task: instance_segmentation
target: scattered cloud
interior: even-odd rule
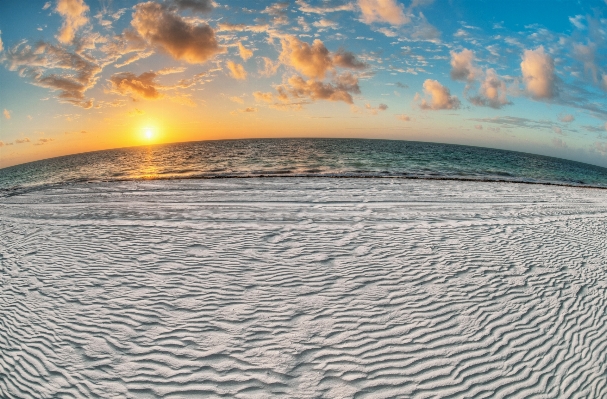
[[[483,130],[483,125],[479,124],[478,124],[474,126],[475,128],[475,129],[479,130]]]
[[[241,58],[245,61],[252,57],[253,55],[253,51],[249,49],[248,49],[240,42],[238,42],[239,53]]]
[[[302,0],[296,0],[296,4],[299,6],[299,10],[305,13],[309,13],[322,14],[335,12],[342,11],[354,11],[355,7],[353,3],[348,2],[344,4],[334,5],[324,4],[317,6],[313,6],[309,5],[306,1]]]
[[[271,16],[273,25],[284,25],[288,24],[287,10],[289,6],[289,2],[279,2],[266,7],[262,12]]]
[[[34,145],[44,145],[54,141],[54,138],[40,138],[36,143],[35,141]]]
[[[499,77],[494,69],[491,68],[486,70],[477,95],[468,98],[472,104],[479,106],[486,106],[497,109],[501,108],[502,106],[512,104],[507,98],[507,92],[508,90],[505,82]]]
[[[3,112],[4,117],[8,120],[12,119],[11,118],[11,111],[10,111],[6,109],[4,109]]]
[[[230,97],[228,98],[233,102],[237,103],[242,104],[244,103],[244,99],[241,97],[235,96]]]
[[[0,30],[0,51],[1,53],[4,49],[2,40],[1,35],[2,32]]]
[[[537,99],[550,99],[556,96],[556,91],[555,84],[556,78],[554,68],[554,61],[550,55],[544,52],[543,45],[534,50],[525,50],[523,56],[523,60],[520,65],[526,89],[532,98]]]
[[[217,54],[223,53],[227,50],[218,44],[214,31],[210,26],[203,23],[198,24],[182,17],[172,10],[163,5],[152,2],[137,4],[135,10],[131,24],[139,35],[150,45],[170,55],[177,60],[182,60],[192,64],[201,64],[211,59]]]
[[[353,104],[353,99],[352,94],[360,94],[360,89],[358,83],[358,78],[350,73],[345,73],[335,78],[334,82],[328,83],[315,80],[316,79],[305,80],[299,76],[294,76],[288,79],[288,84],[281,85],[277,87],[278,95],[278,99],[284,102],[288,102],[292,99],[308,99],[314,101],[318,100],[341,101],[345,102],[349,104]]]
[[[575,118],[573,115],[569,114],[560,114],[558,118],[561,122],[568,123],[574,122]]]
[[[18,144],[30,143],[32,141],[28,138],[26,137],[22,139],[19,139],[15,140],[15,143]]]
[[[508,116],[498,116],[500,117],[481,118],[469,119],[476,122],[488,123],[500,125],[505,128],[523,128],[532,130],[543,129],[553,129],[553,123],[549,121],[535,120],[520,117]]]
[[[563,131],[560,127],[556,126],[553,126],[552,128],[553,132],[559,135],[564,135]]]
[[[83,54],[73,53],[60,46],[56,46],[45,42],[38,42],[35,47],[23,42],[16,46],[7,54],[8,68],[13,71],[19,71],[21,76],[29,78],[34,85],[59,92],[58,99],[63,102],[67,102],[85,108],[90,108],[94,105],[91,99],[85,100],[84,93],[95,85],[98,75],[102,69],[94,60]]]
[[[424,92],[430,96],[430,100],[422,99],[420,104],[420,108],[430,110],[458,109],[460,107],[461,103],[457,96],[451,96],[450,90],[435,80],[428,79],[423,83]]]
[[[240,112],[247,113],[254,113],[258,111],[258,109],[254,107],[248,107],[244,109]]]
[[[271,103],[273,100],[273,95],[270,91],[265,93],[258,91],[257,91],[253,93],[253,95],[256,101]]]
[[[570,148],[569,147],[562,139],[558,138],[553,138],[551,141],[553,146],[557,148],[564,149]]]
[[[207,13],[213,10],[214,5],[212,0],[171,0],[171,3],[177,7],[182,10],[186,10],[188,9],[194,12]]]
[[[322,41],[318,39],[314,40],[311,45],[293,36],[287,36],[281,39],[282,50],[280,56],[281,62],[294,68],[308,77],[315,79],[324,79],[326,74],[330,71],[334,71],[335,67],[339,67],[353,69],[362,69],[366,68],[366,64],[357,60],[355,55],[342,49],[333,54],[327,49]]]
[[[46,10],[50,8],[51,6],[51,2],[49,1],[47,2],[46,2],[42,8],[42,10]]]
[[[392,25],[402,25],[410,22],[412,20],[404,13],[404,6],[395,0],[358,0],[358,6],[361,12],[363,23],[370,24],[377,22],[382,23],[388,23]]]
[[[89,7],[85,4],[83,0],[58,0],[57,5],[55,10],[61,15],[64,21],[62,26],[58,34],[57,38],[61,43],[68,44],[73,41],[77,30],[88,23],[88,18],[85,14],[89,11]]]
[[[380,111],[384,111],[388,109],[388,105],[384,104],[383,103],[378,105],[378,107],[372,107],[369,103],[365,104],[365,109],[369,110],[372,115],[377,115]]]
[[[108,91],[112,93],[131,96],[135,98],[140,98],[153,100],[161,98],[163,94],[158,91],[159,86],[155,81],[157,74],[153,72],[145,72],[138,76],[129,72],[124,72],[113,75],[109,80],[110,84]]]
[[[450,51],[451,59],[451,66],[452,68],[450,73],[452,80],[468,81],[472,81],[477,78],[480,72],[473,64],[474,58],[474,53],[468,49],[464,49],[458,53],[454,51]]]
[[[400,115],[396,115],[397,119],[398,119],[402,121],[411,121],[411,118],[407,115],[402,114]]]
[[[131,116],[140,116],[145,114],[145,112],[139,109],[135,108],[134,110],[128,112],[128,115]],[[82,133],[87,133],[83,131]]]
[[[243,65],[235,63],[232,61],[228,61],[227,63],[227,67],[230,72],[230,76],[238,80],[245,80],[247,77],[247,73],[243,66]]]

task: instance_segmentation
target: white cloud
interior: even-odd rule
[[[554,62],[550,55],[545,53],[543,45],[534,50],[525,50],[523,56],[523,60],[520,65],[527,92],[535,99],[549,99],[556,96]]]
[[[450,74],[452,79],[455,80],[471,81],[475,79],[479,74],[479,69],[473,66],[474,54],[470,49],[464,49],[458,53],[454,51],[450,51],[451,59],[451,66],[452,68]]]
[[[433,110],[458,109],[461,104],[460,100],[455,96],[451,96],[449,89],[445,87],[435,80],[428,79],[423,83],[424,92],[430,96],[430,100],[422,99],[420,106],[422,109]]]

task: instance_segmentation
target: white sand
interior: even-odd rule
[[[228,180],[93,184],[51,189],[0,199],[0,398],[271,398],[386,398],[474,397],[607,398],[607,191],[513,184],[413,181],[386,179],[232,179]]]

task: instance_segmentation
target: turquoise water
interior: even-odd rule
[[[580,186],[607,187],[607,169],[574,161],[517,152],[466,146],[404,141],[349,139],[254,139],[193,142],[137,147],[102,151],[59,157],[0,169],[0,189],[5,194],[24,188],[73,182],[154,179],[248,177],[270,176],[378,177],[386,177],[521,182]]]

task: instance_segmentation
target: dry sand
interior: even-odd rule
[[[441,397],[460,398],[592,398],[607,397],[607,191],[534,185],[385,179],[287,179],[282,178],[84,184],[36,191],[0,200],[0,398],[431,398]]]

